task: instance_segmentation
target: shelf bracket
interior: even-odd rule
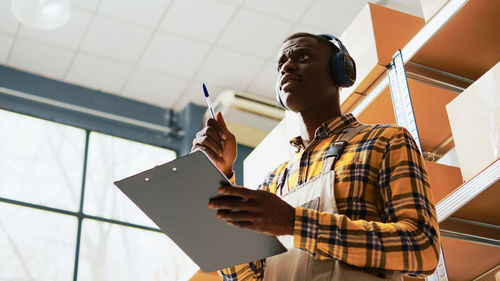
[[[447,72],[424,65],[418,63],[413,61],[410,61],[405,65],[406,69],[406,74],[408,78],[435,87],[458,93],[462,92],[468,87],[476,81],[464,77]]]
[[[500,226],[456,217],[450,217],[443,221],[440,225],[440,229],[441,235],[446,237],[468,241],[487,245],[492,246],[500,247]]]

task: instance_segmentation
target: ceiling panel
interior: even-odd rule
[[[230,24],[219,41],[219,45],[228,48],[264,58],[269,58],[273,56],[281,44],[281,42],[292,29],[294,24],[292,22],[279,19],[243,9],[241,9]]]
[[[191,77],[199,66],[201,62],[206,55],[210,46],[206,44],[185,39],[162,32],[157,32],[142,58],[140,62],[141,65],[153,69],[187,78]]]
[[[127,62],[135,62],[145,47],[148,40],[153,30],[146,29],[123,22],[101,16],[97,16],[93,21],[82,45],[82,51],[91,53]]]
[[[173,106],[173,104],[185,89],[187,86],[188,80],[148,70],[142,68],[138,68],[134,72],[129,81],[122,94],[123,96],[162,107],[169,108]]]
[[[157,26],[161,17],[170,1],[168,0],[143,0],[139,1],[135,0],[102,0],[99,7],[98,11],[100,14],[123,20],[135,24],[146,27],[153,28]]]
[[[244,90],[251,81],[253,77],[255,77],[260,69],[264,65],[265,60],[220,48],[216,48],[211,53],[200,70],[196,77],[197,80],[220,85],[237,90]]]
[[[424,17],[422,7],[420,1],[422,0],[373,0],[372,3],[379,4],[387,7],[393,9],[407,13],[413,15],[420,17]]]
[[[66,26],[52,31],[41,31],[22,26],[15,20],[10,8],[11,0],[0,0],[0,64],[14,65],[25,71],[100,90],[163,106],[172,106],[177,109],[189,102],[205,104],[200,91],[200,81],[207,82],[216,94],[224,88],[230,88],[263,97],[274,99],[275,60],[283,39],[294,32],[329,33],[339,35],[368,0],[307,0],[142,0],[71,0],[73,8],[72,17]],[[418,0],[372,0],[376,3],[414,13],[422,12]]]
[[[251,1],[247,1],[244,3],[244,7],[270,15],[289,20],[296,21],[300,19],[303,14],[314,1],[294,0],[253,0]]]
[[[277,70],[275,60],[270,60],[265,65],[259,72],[257,76],[247,89],[246,92],[261,96],[270,99],[275,99],[275,85],[277,77]]]
[[[97,8],[98,4],[100,0],[72,0],[71,2],[73,7],[80,9],[82,9],[88,11],[95,11]]]
[[[11,35],[4,34],[0,34],[0,63],[4,64],[6,63],[7,57],[12,46],[14,39],[15,38]]]
[[[18,38],[15,43],[12,53],[8,61],[8,65],[25,70],[29,70],[32,72],[53,78],[57,78],[62,79],[69,66],[75,52],[64,49],[54,47]]]
[[[127,64],[83,54],[79,54],[75,59],[67,75],[66,80],[72,83],[115,94],[119,93],[121,89],[125,84],[127,78],[131,71],[132,66]]]
[[[200,40],[209,43],[213,43],[222,31],[230,19],[237,7],[219,1],[207,0],[203,1],[195,0],[184,0],[182,1],[174,1],[163,21],[160,28],[171,33],[177,34],[191,39]]]
[[[302,24],[322,29],[333,35],[340,36],[345,29],[356,15],[360,12],[362,8],[367,2],[366,0],[351,0],[347,1],[341,0],[317,0],[301,21]]]
[[[219,0],[219,1],[233,5],[238,6],[240,6],[242,4],[243,0]]]
[[[327,30],[321,28],[308,26],[300,24],[298,24],[291,33],[292,34],[298,32],[306,32],[314,34],[323,34],[328,33],[326,34],[331,34],[331,30],[327,31]]]
[[[6,32],[11,34],[15,33],[19,25],[18,23],[14,17],[11,11],[11,1],[4,0],[0,0],[0,31]]]
[[[28,38],[58,46],[59,46],[76,50],[82,41],[85,30],[88,28],[92,15],[88,12],[74,9],[70,21],[66,25],[59,29],[50,31],[34,29],[26,26],[22,26],[20,32],[20,36],[24,38]]]

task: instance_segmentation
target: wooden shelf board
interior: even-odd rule
[[[500,25],[500,1],[492,0],[469,0],[441,29],[420,48],[411,60],[419,63],[428,66],[464,77],[474,80],[476,80],[497,63],[500,59],[500,36],[498,36],[498,28]]]
[[[374,99],[366,109],[357,117],[360,122],[375,124],[395,124],[396,122],[389,87],[386,87],[378,97]]]
[[[408,42],[425,24],[425,19],[411,15],[382,6],[371,3],[367,3],[358,15],[346,29],[340,38],[356,62],[357,74],[358,78],[352,87],[344,89],[340,94],[341,102],[344,103],[351,95],[364,94],[369,87],[385,72],[385,67],[391,60],[394,53]]]
[[[416,120],[423,151],[433,151],[447,139],[452,135],[451,129],[446,110],[446,105],[458,95],[456,93],[439,88],[434,87],[408,78],[408,83],[412,100]]]
[[[454,213],[452,216],[466,219],[500,226],[500,209],[499,205],[500,201],[500,181],[498,181],[493,184],[487,189],[475,197],[466,204]]]
[[[433,162],[429,161],[425,161],[426,166],[428,173],[431,190],[434,198],[434,202],[438,203],[440,201],[462,184],[462,177],[459,168],[454,167]]]
[[[497,265],[500,260],[500,247],[489,246],[451,238],[441,237],[442,246],[448,275],[448,280],[459,281],[470,281],[486,272]]]

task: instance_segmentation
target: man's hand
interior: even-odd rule
[[[208,119],[204,128],[196,134],[196,136],[193,140],[193,145],[191,151],[200,150],[204,151],[221,172],[222,171],[229,179],[232,176],[233,166],[237,153],[237,149],[235,136],[228,130],[221,113],[218,112],[215,119],[212,118]]]
[[[209,202],[209,208],[217,210],[217,218],[225,221],[229,224],[265,233],[269,235],[293,235],[295,211],[293,207],[274,194],[265,191],[248,189],[243,187],[221,186],[218,191],[221,197],[211,199]]]

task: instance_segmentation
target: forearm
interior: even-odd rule
[[[319,259],[337,259],[355,266],[401,271],[415,275],[427,275],[433,272],[439,256],[439,238],[436,225],[432,219],[427,221],[401,220],[395,223],[388,223],[360,220],[351,220],[343,215],[332,214],[308,209],[297,208],[296,213],[294,241],[294,247],[303,249]]]

